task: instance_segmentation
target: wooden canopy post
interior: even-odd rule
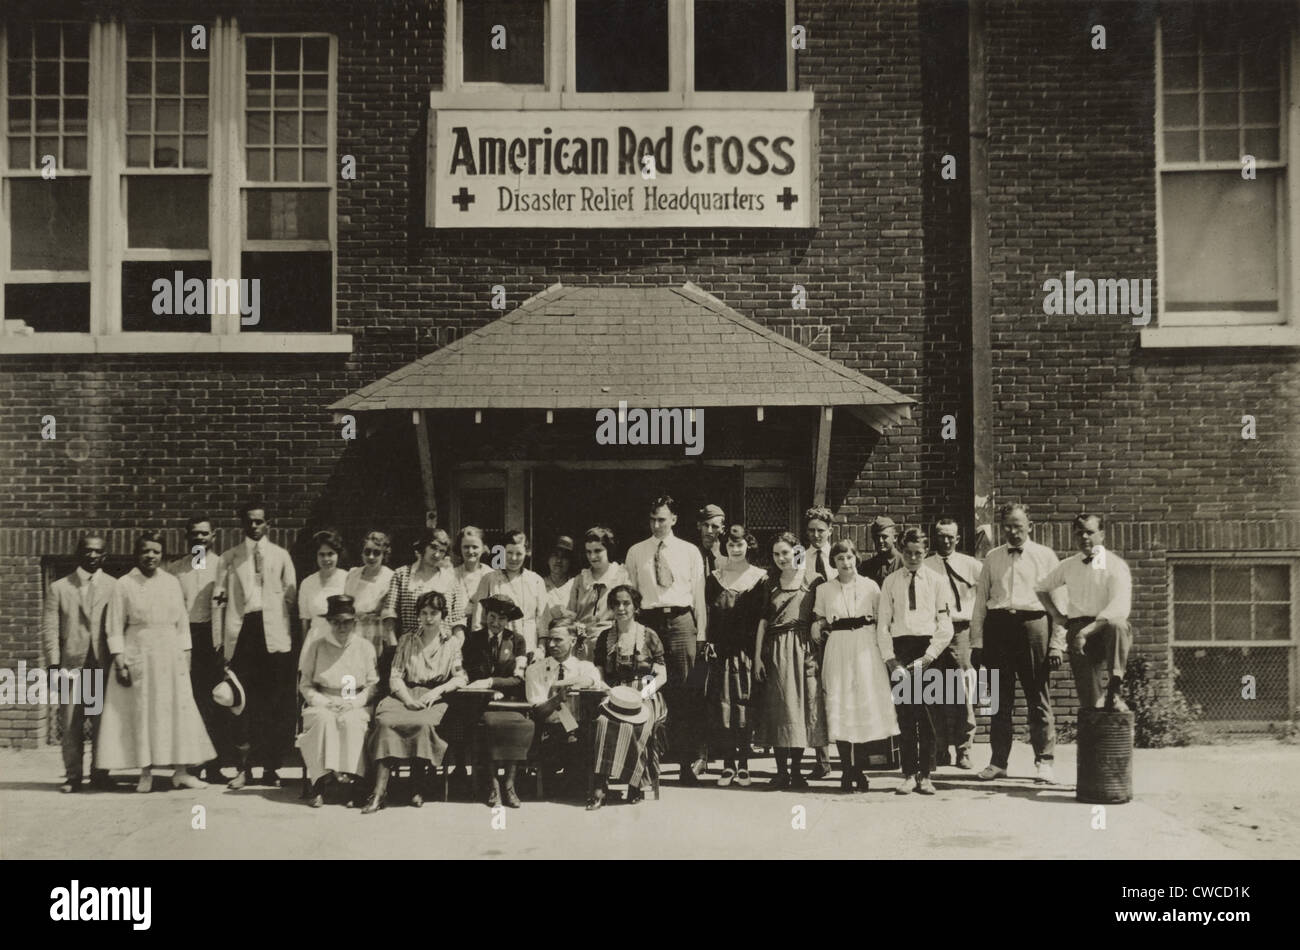
[[[827,490],[829,453],[833,413],[833,407],[826,406],[818,408],[818,423],[814,459],[813,505],[825,506]]]
[[[416,428],[417,448],[420,464],[426,515],[426,527],[436,528],[438,519],[431,442],[427,412],[415,409],[412,414],[412,421]]]

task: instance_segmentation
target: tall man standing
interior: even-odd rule
[[[676,502],[667,495],[656,498],[650,508],[651,537],[632,546],[626,556],[626,572],[643,599],[638,619],[657,633],[665,648],[667,682],[663,693],[668,710],[667,731],[670,756],[680,763],[682,784],[697,784],[705,766],[706,751],[703,728],[703,695],[693,696],[684,684],[696,661],[697,652],[708,653],[706,642],[707,615],[704,591],[705,568],[700,548],[675,536],[672,530],[677,521]]]
[[[251,765],[262,765],[262,784],[279,788],[278,767],[292,745],[296,715],[295,664],[289,617],[296,604],[296,573],[287,551],[269,541],[266,507],[261,501],[250,501],[240,509],[244,538],[220,557],[213,597],[213,616],[223,634],[224,658],[244,687],[247,699],[244,714],[232,718],[230,734],[238,772],[228,787],[239,790],[252,780]]]
[[[935,665],[937,670],[961,670],[966,693],[960,699],[935,710],[937,765],[950,765],[949,745],[956,748],[956,767],[963,769],[972,769],[970,754],[977,725],[974,710],[975,676],[971,661],[970,622],[974,606],[975,588],[983,566],[976,559],[957,550],[960,537],[957,522],[950,518],[943,518],[935,524],[935,551],[925,560],[925,565],[946,579],[951,594],[953,638]]]
[[[53,582],[46,593],[42,613],[41,636],[47,669],[57,670],[68,683],[68,701],[60,706],[65,783],[60,788],[65,793],[77,792],[82,784],[85,726],[88,719],[82,699],[88,694],[82,687],[80,677],[99,675],[101,679],[94,694],[103,699],[106,682],[102,679],[109,655],[104,630],[104,615],[115,581],[101,570],[106,548],[104,537],[88,532],[80,538],[77,550],[78,566],[73,572]],[[95,770],[92,774],[92,786],[102,788],[109,786],[107,771]],[[89,719],[93,741],[98,741],[98,716]]]
[[[825,506],[813,506],[805,511],[804,516],[806,549],[804,553],[804,579],[809,588],[828,580],[835,574],[830,553],[832,534],[833,515]],[[830,758],[831,745],[815,749],[816,765],[808,777],[814,780],[826,778],[832,774]],[[814,653],[817,669],[821,670],[824,642],[809,646]]]
[[[212,625],[212,603],[217,573],[218,555],[212,549],[213,529],[210,517],[193,517],[186,522],[187,551],[167,565],[167,569],[180,583],[189,617],[192,644],[190,668],[190,679],[195,701],[205,728],[217,752],[217,759],[196,766],[195,775],[211,783],[225,781],[220,771],[220,757],[228,753],[226,712],[212,699],[212,690],[224,677],[224,660],[221,653],[221,634]]]
[[[896,547],[897,529],[894,521],[886,516],[877,516],[871,527],[871,532],[876,551],[874,555],[859,564],[859,574],[873,580],[878,586],[882,586],[885,578],[903,565],[903,560]]]
[[[991,723],[991,763],[977,775],[982,781],[1006,776],[1013,736],[1012,714],[1017,677],[1025,696],[1029,715],[1031,740],[1035,754],[1036,782],[1055,784],[1053,769],[1055,730],[1050,693],[1050,673],[1062,665],[1066,632],[1047,615],[1037,597],[1036,586],[1057,567],[1059,560],[1052,550],[1029,539],[1032,524],[1026,509],[1021,503],[1003,506],[1000,517],[1005,543],[990,551],[976,586],[976,598],[971,620],[972,663],[978,667],[986,659],[990,668],[998,671],[999,705]],[[1065,613],[1064,599],[1059,591],[1052,595],[1060,613]]]
[[[723,509],[714,504],[706,504],[698,513],[697,522],[700,538],[699,547],[705,564],[706,574],[716,569],[718,559],[721,555],[719,539],[725,528],[725,515]]]
[[[1131,607],[1131,573],[1125,561],[1104,547],[1104,523],[1101,515],[1083,512],[1074,519],[1073,528],[1079,552],[1062,562],[1036,586],[1039,599],[1052,618],[1066,627],[1069,644],[1069,655],[1081,709],[1101,707],[1112,710],[1128,711],[1120,693],[1132,637],[1128,620]],[[1063,586],[1067,589],[1068,614],[1061,615],[1051,594]]]

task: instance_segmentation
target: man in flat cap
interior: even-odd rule
[[[721,553],[719,539],[724,530],[725,516],[723,509],[714,504],[706,504],[697,514],[697,525],[700,537],[699,546],[705,563],[706,575],[716,569],[718,559]]]
[[[859,564],[859,574],[871,579],[879,586],[883,586],[884,578],[903,566],[903,560],[896,546],[897,530],[894,520],[884,515],[877,517],[871,526],[871,532],[876,551],[874,555]]]

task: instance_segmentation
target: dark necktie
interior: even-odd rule
[[[962,607],[960,594],[957,582],[958,576],[951,566],[947,558],[942,558],[944,565],[954,597],[954,606],[956,611],[961,611]]]
[[[817,552],[816,566],[816,570],[819,575],[825,579],[829,580],[829,574],[828,567],[823,550],[819,548]]]
[[[655,572],[656,584],[662,589],[666,589],[672,586],[674,579],[666,554],[666,542],[661,540],[658,545],[655,556]]]
[[[1090,554],[1082,559],[1084,564],[1089,564],[1094,560],[1094,555]]]
[[[566,676],[565,666],[563,662],[560,662],[558,669],[558,680],[564,680]]]
[[[1009,556],[1017,557],[1023,554],[1023,550],[1024,549],[1020,548],[1013,547],[1008,549]]]
[[[258,585],[261,586],[263,582],[263,576],[264,562],[262,552],[259,546],[255,545],[253,553],[254,555],[254,569]]]
[[[596,583],[592,586],[595,593],[595,603],[593,611],[593,618],[599,615],[604,597],[605,584],[601,583]]]
[[[908,591],[908,610],[913,611],[917,610],[916,591],[915,583],[916,581],[916,571],[911,571],[910,575]]]
[[[498,660],[499,648],[500,644],[500,640],[496,635],[490,636],[489,659],[491,664],[494,668]]]

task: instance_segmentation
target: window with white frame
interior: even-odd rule
[[[1289,719],[1297,701],[1297,686],[1293,673],[1296,649],[1295,592],[1297,563],[1290,559],[1267,557],[1176,558],[1170,563],[1172,655],[1177,686],[1187,698],[1201,707],[1205,719],[1212,721],[1269,721]]]
[[[6,32],[4,85],[7,118],[5,144],[3,211],[10,224],[0,257],[6,326],[50,332],[89,332],[91,293],[89,254],[90,172],[88,162],[89,26],[75,23],[12,24]]]
[[[5,27],[3,201],[0,205],[0,314],[5,320],[0,349],[19,336],[58,333],[118,339],[115,349],[151,348],[166,334],[234,336],[244,333],[295,333],[309,347],[344,348],[322,338],[333,333],[335,250],[335,52],[333,36],[310,33],[241,34],[229,20],[207,24],[146,22],[10,23]]]
[[[448,48],[444,92],[489,95],[495,92],[538,92],[566,96],[565,105],[603,107],[608,103],[598,97],[636,93],[647,108],[710,93],[787,92],[794,88],[794,58],[790,40],[795,0],[457,0],[446,5]],[[529,104],[545,105],[544,97]]]
[[[1287,323],[1289,309],[1290,195],[1293,184],[1288,173],[1287,109],[1289,89],[1290,25],[1277,19],[1279,8],[1273,4],[1199,3],[1167,5],[1162,11],[1159,30],[1157,151],[1159,200],[1161,326]]]

